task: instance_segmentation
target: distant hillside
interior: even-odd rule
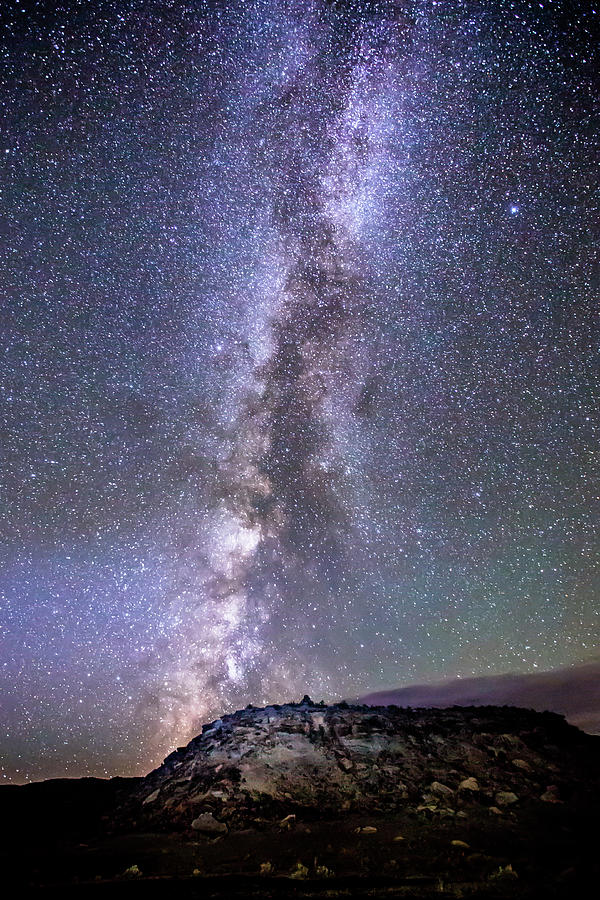
[[[419,685],[371,693],[359,698],[359,702],[374,705],[396,704],[400,706],[445,708],[457,705],[464,706],[509,705],[559,713],[565,716],[569,722],[589,733],[600,734],[600,660],[592,663],[566,669],[530,674],[514,674],[454,680],[431,685]]]

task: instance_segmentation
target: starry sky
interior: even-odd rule
[[[1,330],[0,385],[0,752],[3,778],[18,781],[64,775],[143,774],[220,712],[310,695],[325,700],[440,679],[553,669],[597,659],[600,634],[600,409],[598,289],[599,160],[598,12],[592,3],[414,0],[104,0],[49,3],[6,0],[1,10],[0,162]]]

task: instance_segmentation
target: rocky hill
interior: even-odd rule
[[[315,704],[307,696],[302,703],[246,709],[204,725],[201,735],[173,753],[137,786],[126,813],[145,827],[193,829],[198,832],[218,834],[256,822],[278,820],[288,815],[307,820],[359,811],[377,813],[405,809],[433,817],[467,817],[479,809],[500,817],[531,804],[551,805],[577,801],[599,786],[598,755],[600,741],[567,724],[561,716],[508,707],[451,708],[442,710]]]
[[[510,707],[426,709],[340,704],[328,706],[305,699],[301,702],[245,709],[206,725],[198,737],[172,753],[161,766],[142,779],[57,781],[18,787],[0,787],[0,820],[6,828],[0,843],[0,863],[4,882],[32,888],[37,897],[60,888],[61,896],[163,896],[265,898],[395,897],[556,898],[591,895],[600,877],[596,840],[600,789],[600,738],[583,733],[558,715]]]

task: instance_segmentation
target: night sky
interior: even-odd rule
[[[554,669],[597,658],[600,641],[600,320],[598,316],[599,169],[598,16],[591,3],[361,0],[136,0],[33,4],[9,0],[2,4],[0,115],[1,218],[0,723],[3,777],[18,781],[61,775],[143,774],[222,711],[302,697],[327,700],[443,678]]]

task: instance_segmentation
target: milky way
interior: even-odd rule
[[[597,278],[598,174],[597,14],[589,5],[514,2],[468,3],[290,0],[226,3],[173,1],[5,6],[2,157],[3,273],[1,671],[4,773],[15,781],[61,774],[140,774],[219,712],[303,695],[327,699],[440,678],[551,668],[593,659],[600,639]]]

